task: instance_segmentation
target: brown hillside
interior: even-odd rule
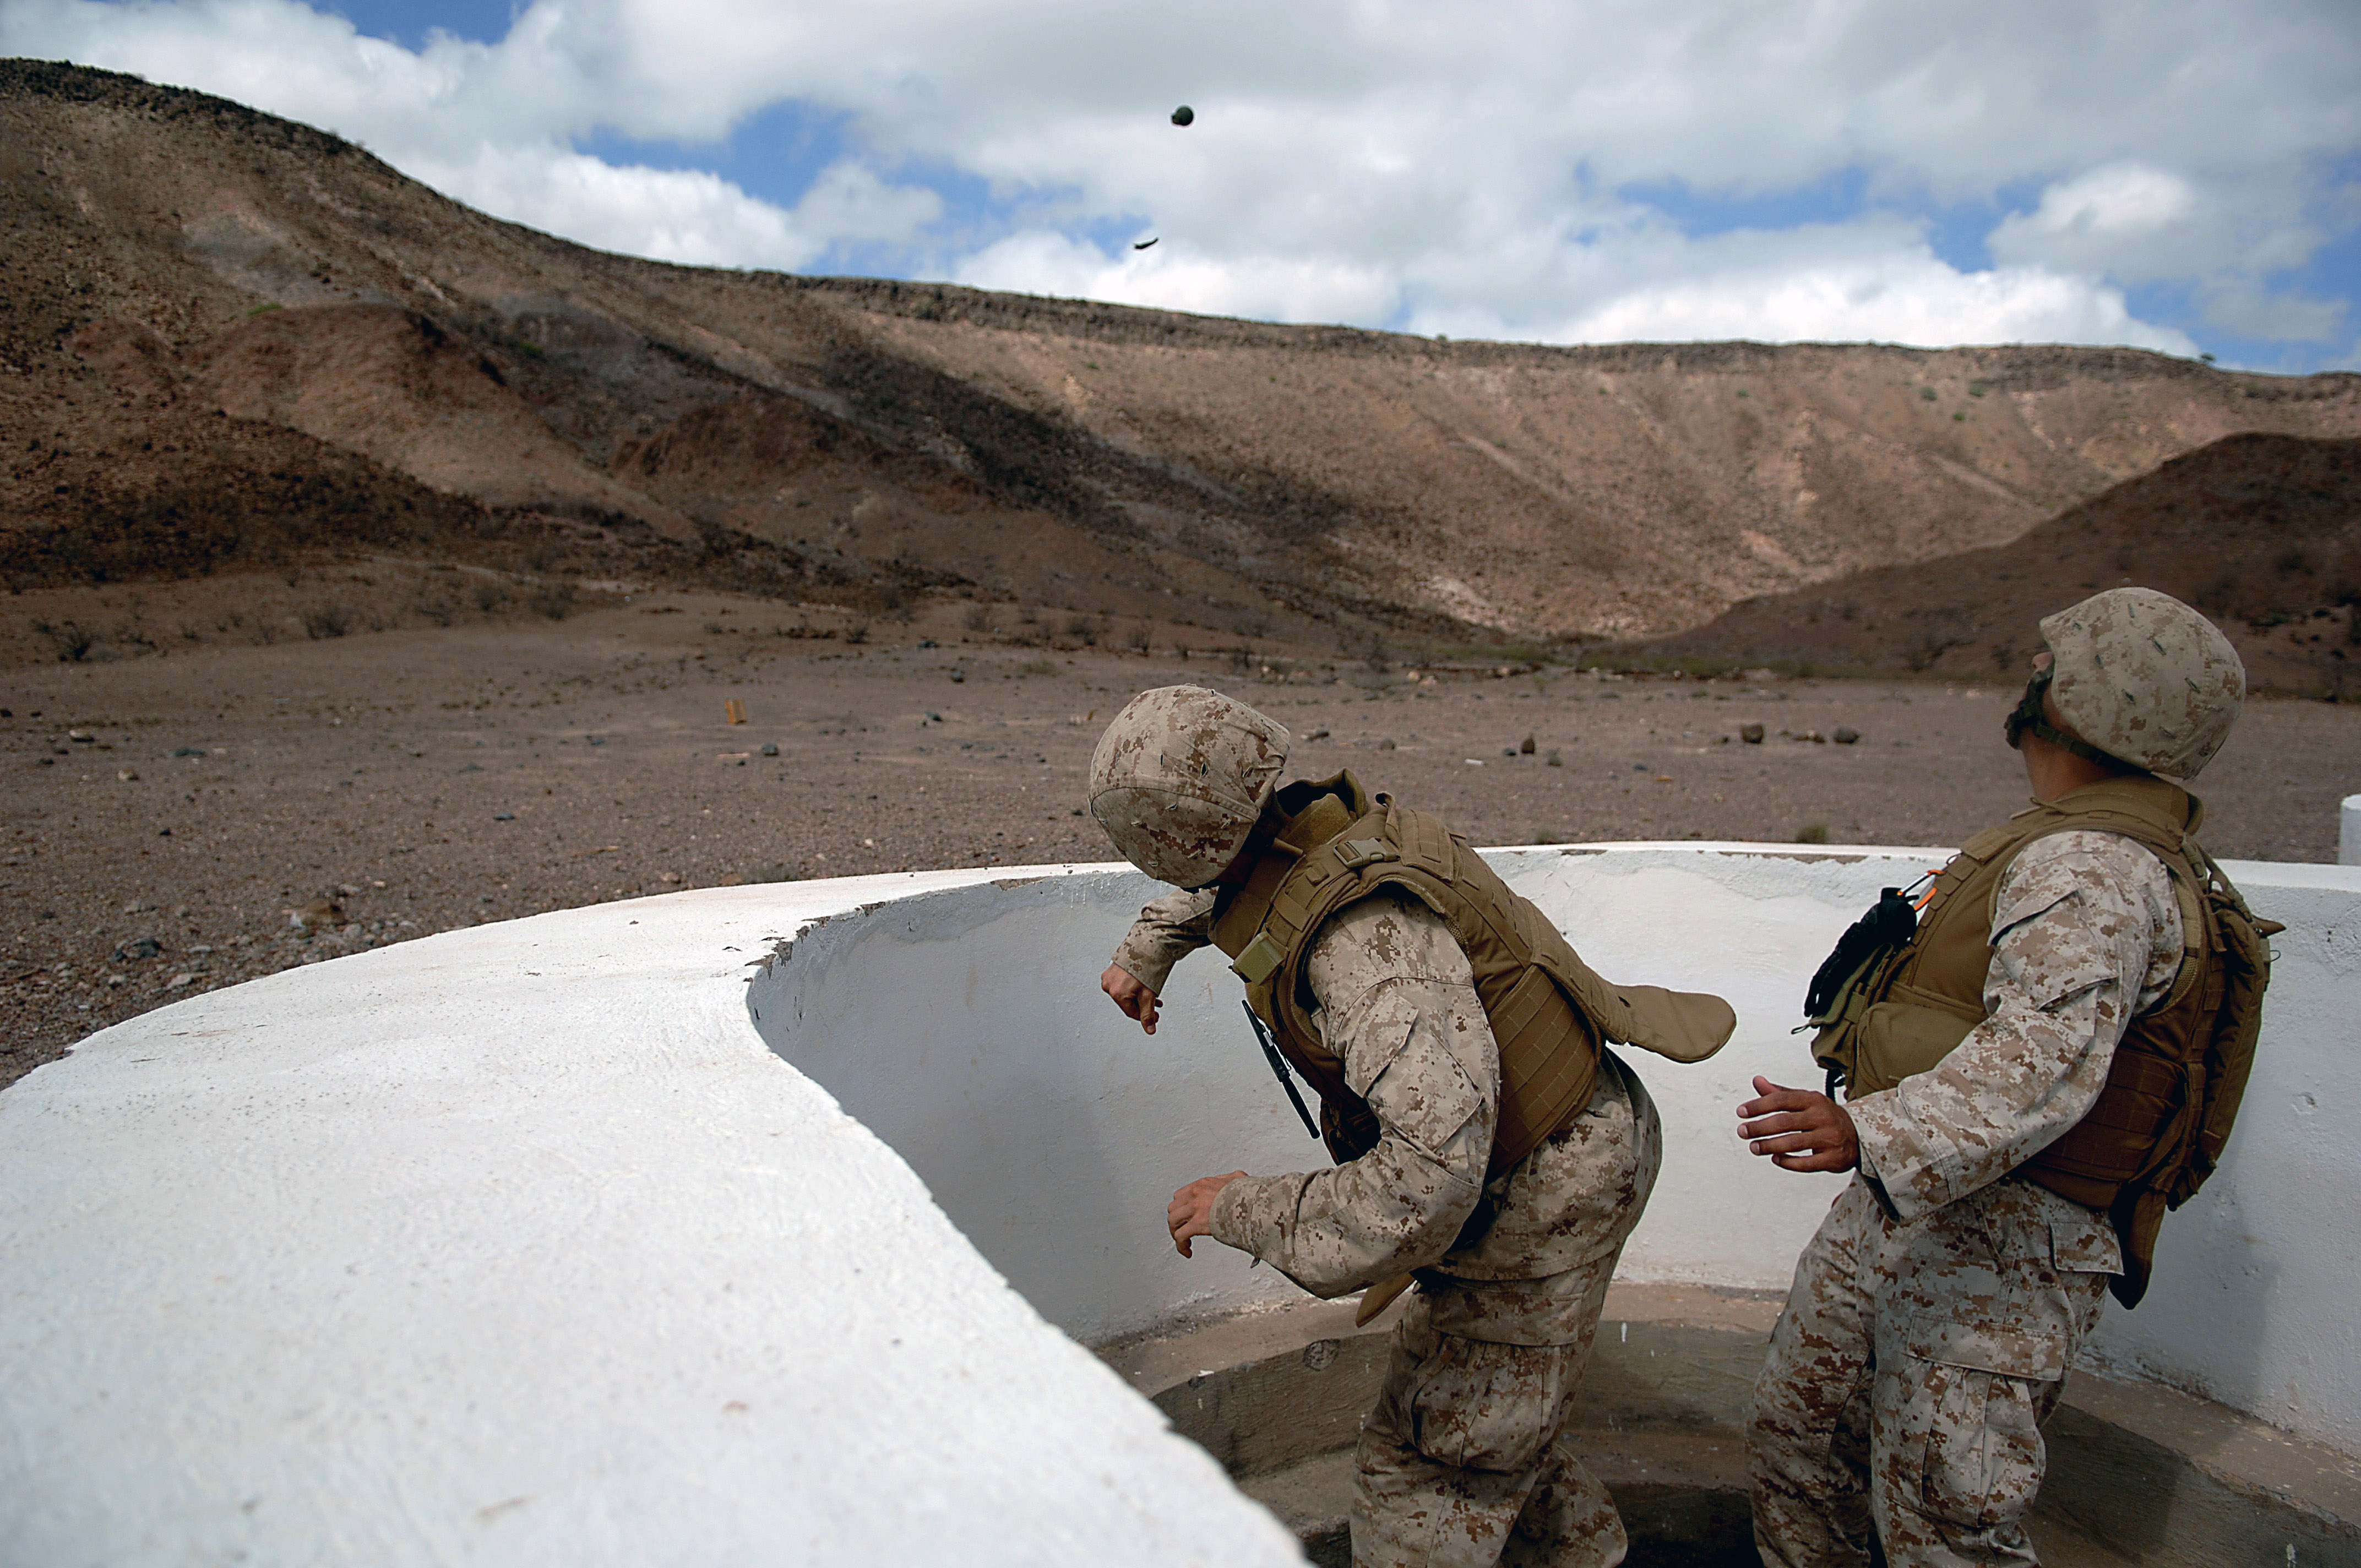
[[[342,542],[478,552],[552,572],[696,574],[764,592],[882,598],[936,587],[1028,602],[1353,638],[1373,626],[1626,636],[1689,627],[1747,597],[1999,543],[2155,464],[2239,431],[2361,436],[2361,377],[2251,377],[2128,350],[1721,345],[1554,348],[1279,326],[940,287],[676,268],[596,253],[459,207],[337,138],[214,98],[70,66],[2,61],[0,85],[0,570],[17,582],[196,569]]]
[[[2228,438],[2167,463],[2049,521],[2011,543],[1928,563],[1867,572],[1800,591],[1747,601],[1709,623],[1657,645],[1667,652],[1755,662],[1795,660],[1831,669],[1920,670],[2013,678],[2038,649],[2037,619],[2094,592],[2125,584],[2158,588],[2198,606],[2224,625],[2244,655],[2254,685],[2284,691],[2361,696],[2361,442],[2250,434]]]

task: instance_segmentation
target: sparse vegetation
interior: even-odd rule
[[[315,641],[345,637],[350,630],[353,614],[347,606],[331,602],[306,610],[302,614],[302,622],[307,636]]]
[[[1793,841],[1798,844],[1823,845],[1829,842],[1829,828],[1825,821],[1815,820],[1806,822],[1795,830]]]
[[[72,620],[54,623],[45,620],[36,620],[33,628],[36,634],[49,643],[60,662],[79,663],[88,660],[95,642],[95,634]]]

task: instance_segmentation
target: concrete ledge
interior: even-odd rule
[[[2184,1393],[2077,1372],[2047,1431],[2051,1467],[2032,1526],[2044,1561],[2058,1568],[2211,1568],[2246,1562],[2361,1568],[2361,1464]],[[1585,1458],[1623,1509],[1636,1562],[1752,1564],[1744,1437],[1752,1387],[1779,1302],[1768,1293],[1620,1284],[1611,1291],[1571,1426],[1584,1434]],[[1349,1302],[1307,1304],[1202,1321],[1104,1346],[1099,1354],[1300,1537],[1314,1563],[1337,1558],[1351,1488],[1350,1446],[1383,1378],[1393,1311],[1367,1330],[1354,1330]]]

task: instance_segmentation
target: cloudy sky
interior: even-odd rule
[[[356,138],[412,176],[484,210],[616,251],[704,264],[899,276],[1257,317],[1554,342],[1719,338],[2129,344],[2284,372],[2361,366],[2361,5],[2350,0],[0,0],[0,54],[70,59],[227,95]]]

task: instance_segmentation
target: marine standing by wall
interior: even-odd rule
[[[2022,1522],[2047,1462],[2040,1428],[2111,1285],[2128,1306],[2144,1291],[2163,1209],[2188,1197],[2221,1154],[2251,1055],[2268,964],[2258,925],[2195,841],[2202,806],[2165,775],[2193,778],[2227,739],[2244,697],[2244,667],[2220,630],[2168,595],[2128,587],[2097,595],[2039,623],[2047,645],[2006,735],[2022,752],[2037,806],[1971,841],[1937,879],[1917,925],[1895,890],[1856,930],[1899,922],[1901,941],[1841,946],[1814,986],[1817,1055],[1849,1102],[1754,1080],[1758,1097],[1737,1108],[1752,1151],[1788,1169],[1856,1171],[1803,1255],[1756,1388],[1751,1442],[1755,1539],[1766,1565],[1868,1563],[1872,1536],[1892,1565],[2034,1562]]]
[[[1159,992],[1179,959],[1209,943],[1227,952],[1285,1057],[1321,1093],[1323,1131],[1337,1166],[1314,1173],[1203,1177],[1174,1194],[1167,1224],[1183,1256],[1204,1235],[1265,1260],[1317,1297],[1333,1298],[1375,1285],[1363,1313],[1414,1274],[1419,1291],[1396,1332],[1386,1385],[1359,1440],[1352,1526],[1356,1564],[1619,1563],[1626,1539],[1613,1502],[1561,1431],[1622,1245],[1642,1211],[1661,1158],[1657,1113],[1640,1080],[1603,1043],[1631,1041],[1686,1060],[1708,1056],[1728,1039],[1735,1017],[1721,999],[1601,981],[1550,924],[1438,820],[1367,794],[1350,774],[1279,787],[1289,732],[1262,714],[1203,687],[1172,686],[1141,694],[1112,722],[1092,764],[1091,808],[1121,852],[1146,872],[1183,888],[1147,906],[1101,981],[1113,1001],[1154,1035]]]

